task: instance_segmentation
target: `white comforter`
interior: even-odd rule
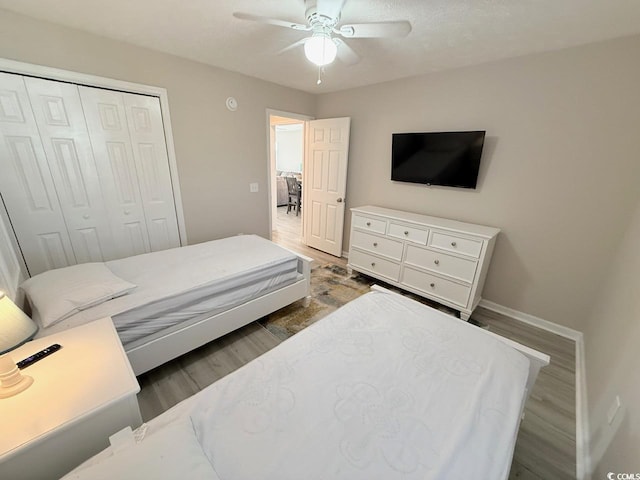
[[[505,478],[510,466],[528,372],[528,361],[523,355],[471,325],[398,295],[373,291],[352,302],[272,350],[150,422],[148,434],[161,435],[173,424],[190,420],[203,452],[185,453],[175,444],[176,463],[189,465],[207,457],[220,480],[289,480],[496,479]],[[145,466],[132,470],[132,478],[144,478]],[[197,478],[184,471],[184,478]]]
[[[117,276],[137,286],[132,292],[81,311],[43,331],[40,335],[47,335],[111,315],[124,344],[176,324],[204,312],[215,313],[267,292],[278,286],[293,282],[296,277],[297,256],[265,239],[255,235],[240,235],[194,245],[149,253],[107,262],[106,266]],[[199,304],[202,298],[213,297],[208,303]]]

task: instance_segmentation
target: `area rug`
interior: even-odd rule
[[[258,322],[278,338],[284,340],[288,338],[352,300],[370,291],[370,285],[377,284],[395,291],[452,315],[458,315],[456,311],[411,293],[400,290],[376,279],[354,272],[350,275],[346,268],[333,264],[315,266],[311,272],[311,294],[309,298],[300,300],[262,319]]]

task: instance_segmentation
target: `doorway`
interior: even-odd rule
[[[302,202],[302,196],[305,147],[305,123],[310,117],[282,112],[271,112],[269,114],[270,179],[271,189],[271,236],[274,241],[294,248],[303,243],[304,230],[303,226],[304,206]],[[298,195],[294,194],[297,187]]]
[[[345,200],[350,128],[350,117],[315,120],[299,115],[267,110],[269,157],[270,206],[269,210],[271,239],[292,249],[310,247],[337,257],[343,256],[342,246],[345,210]],[[293,209],[287,197],[286,209],[282,198],[278,203],[278,177],[283,177],[297,180],[301,190],[297,209]],[[301,132],[295,143],[296,157],[285,161],[286,155],[281,155],[290,145],[285,147],[282,142],[289,133]],[[281,158],[280,167],[284,169],[293,168],[294,172],[278,169],[279,153]],[[284,189],[284,180],[280,179],[281,189]],[[294,220],[292,212],[296,214]]]

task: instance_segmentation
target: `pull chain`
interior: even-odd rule
[[[318,66],[318,72],[317,85],[320,85],[322,82],[321,75],[322,67],[320,66]]]

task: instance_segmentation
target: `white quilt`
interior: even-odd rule
[[[474,326],[396,294],[375,291],[362,296],[248,364],[151,421],[147,426],[149,435],[156,435],[189,418],[203,452],[174,445],[182,465],[199,464],[204,453],[220,480],[431,480],[468,479],[496,480],[508,477],[530,361],[517,351]],[[149,463],[143,461],[131,467],[131,478],[147,478]],[[108,451],[84,464],[109,472],[113,467],[103,461]],[[183,478],[199,478],[195,472],[185,468]]]
[[[194,317],[204,312],[216,313],[295,281],[296,277],[297,256],[265,239],[255,235],[241,235],[198,244],[139,255],[105,263],[109,270],[118,277],[137,286],[129,293],[80,311],[56,324],[39,332],[40,336],[47,335],[111,315],[124,344]]]

